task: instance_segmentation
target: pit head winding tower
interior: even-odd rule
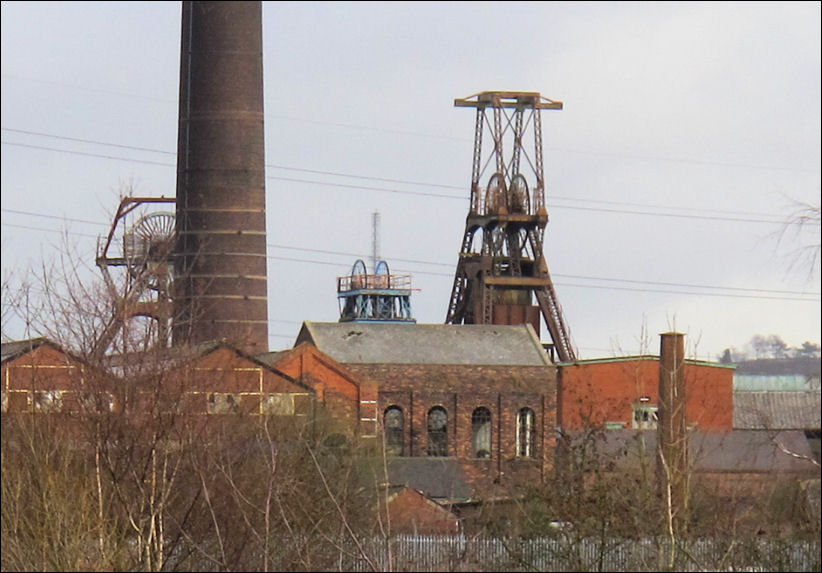
[[[531,324],[538,334],[541,314],[551,335],[556,354],[562,362],[575,361],[575,354],[543,253],[544,230],[549,217],[545,206],[541,124],[540,113],[543,109],[560,110],[563,103],[542,98],[537,92],[494,92],[488,91],[455,101],[455,107],[476,107],[476,118],[470,206],[446,319],[446,324]],[[486,131],[490,134],[490,152],[483,152],[483,137]],[[474,240],[480,230],[479,241]]]

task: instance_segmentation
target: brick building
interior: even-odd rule
[[[58,344],[45,338],[36,338],[3,344],[0,368],[2,375],[2,412],[26,412],[39,413],[80,412],[100,408],[111,412],[116,408],[115,389],[99,371],[91,367],[83,358],[65,350]]]
[[[559,371],[558,426],[565,431],[578,431],[588,428],[602,427],[610,429],[656,429],[659,394],[659,356],[644,355],[580,361],[561,365]],[[730,431],[733,424],[733,366],[685,359],[684,372],[686,392],[686,421],[689,427],[707,432]]]
[[[422,492],[412,488],[403,486],[391,492],[384,498],[380,498],[379,508],[381,516],[390,514],[390,523],[392,531],[397,533],[416,534],[455,535],[461,531],[460,520],[450,507],[433,500]]]
[[[335,425],[335,432],[343,434],[348,439],[356,437],[367,442],[374,442],[377,437],[377,384],[373,381],[363,380],[345,366],[308,343],[299,343],[289,350],[267,353],[256,357],[261,361],[277,371],[285,374],[302,384],[311,388],[318,403],[323,405]]]
[[[395,525],[412,532],[451,530],[462,509],[465,517],[479,500],[507,496],[520,485],[540,483],[552,477],[559,434],[571,439],[595,427],[604,431],[605,441],[617,456],[616,468],[635,467],[640,451],[652,452],[655,442],[659,388],[660,358],[656,356],[623,357],[554,365],[530,326],[434,325],[383,323],[305,323],[291,349],[251,356],[225,343],[212,343],[131,357],[111,357],[104,371],[43,338],[2,345],[3,411],[70,415],[83,411],[128,412],[161,408],[190,414],[207,425],[229,420],[231,414],[280,418],[288,427],[344,436],[346,440],[381,448],[388,454],[387,474],[376,479],[391,492],[390,507],[403,517]],[[757,489],[777,476],[795,479],[813,474],[802,460],[785,453],[811,454],[801,432],[780,432],[777,444],[772,433],[736,430],[742,410],[734,405],[733,366],[685,360],[686,422],[692,434],[690,458],[701,483],[725,490]]]
[[[2,344],[3,413],[49,413],[53,419],[79,420],[76,415],[97,412],[140,414],[151,412],[172,412],[185,415],[181,420],[188,424],[197,419],[208,425],[234,414],[253,417],[265,416],[290,420],[289,427],[326,432],[339,432],[349,436],[357,435],[360,401],[359,388],[350,375],[331,370],[322,377],[294,371],[293,362],[299,358],[304,364],[306,356],[314,357],[314,364],[329,364],[316,351],[306,348],[283,353],[283,366],[299,375],[296,378],[225,343],[206,343],[191,347],[178,347],[123,356],[110,356],[93,365],[44,338]],[[326,425],[320,429],[315,427],[320,419]],[[315,366],[307,369],[313,373],[321,371]]]
[[[376,385],[376,423],[382,429],[386,451],[396,461],[389,470],[393,485],[406,485],[437,499],[454,502],[497,494],[519,485],[537,483],[546,478],[552,467],[555,443],[557,371],[530,325],[510,326],[488,325],[433,325],[381,323],[325,323],[305,322],[294,346],[308,343],[343,366],[366,384]],[[432,459],[448,465],[437,470],[437,484],[421,483],[420,477]]]

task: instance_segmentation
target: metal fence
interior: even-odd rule
[[[627,540],[623,539],[557,538],[517,539],[483,538],[469,538],[462,536],[409,536],[364,541],[361,546],[368,558],[353,558],[342,566],[347,571],[593,571],[797,571],[820,571],[820,541],[806,541],[718,539],[679,541],[672,553],[669,539]]]

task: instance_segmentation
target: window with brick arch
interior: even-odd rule
[[[435,406],[428,411],[428,443],[427,452],[429,456],[443,457],[448,455],[447,432],[447,413],[445,409],[439,406]]]
[[[491,413],[489,409],[484,407],[477,407],[472,414],[472,445],[474,458],[491,458]]]
[[[384,430],[386,455],[394,456],[404,456],[404,415],[402,409],[397,406],[390,406],[384,412],[383,422]]]
[[[516,456],[529,458],[534,456],[535,435],[535,414],[532,409],[525,407],[519,410],[517,417],[517,439]]]

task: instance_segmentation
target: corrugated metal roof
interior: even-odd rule
[[[818,471],[810,460],[814,457],[804,432],[796,431],[735,430],[721,433],[691,432],[688,440],[690,461],[698,471],[720,471],[729,472]],[[658,431],[624,430],[609,430],[602,433],[596,441],[600,454],[614,461],[618,467],[638,467],[640,456],[644,456],[646,463],[653,463]],[[583,434],[571,436],[572,440],[585,439]]]
[[[735,429],[760,429],[787,430],[820,429],[822,417],[822,393],[816,391],[778,392],[734,392],[734,402],[733,425]]]
[[[814,377],[819,378],[822,373],[822,359],[818,356],[814,357],[808,356],[801,356],[801,357],[774,359],[760,359],[743,361],[736,363],[738,373],[745,374],[776,375],[788,375],[801,374]]]
[[[782,375],[741,374],[735,372],[733,383],[735,391],[806,391],[820,388],[819,379],[800,374]]]
[[[304,322],[295,344],[305,341],[311,342],[320,350],[341,363],[377,364],[381,363],[402,364],[446,364],[543,366],[551,364],[549,357],[530,325],[458,325],[436,324],[337,323]]]
[[[691,441],[691,454],[697,462],[697,469],[708,471],[805,471],[814,470],[809,442],[802,431],[783,431],[779,432],[750,430],[736,430],[722,434],[704,434]]]

